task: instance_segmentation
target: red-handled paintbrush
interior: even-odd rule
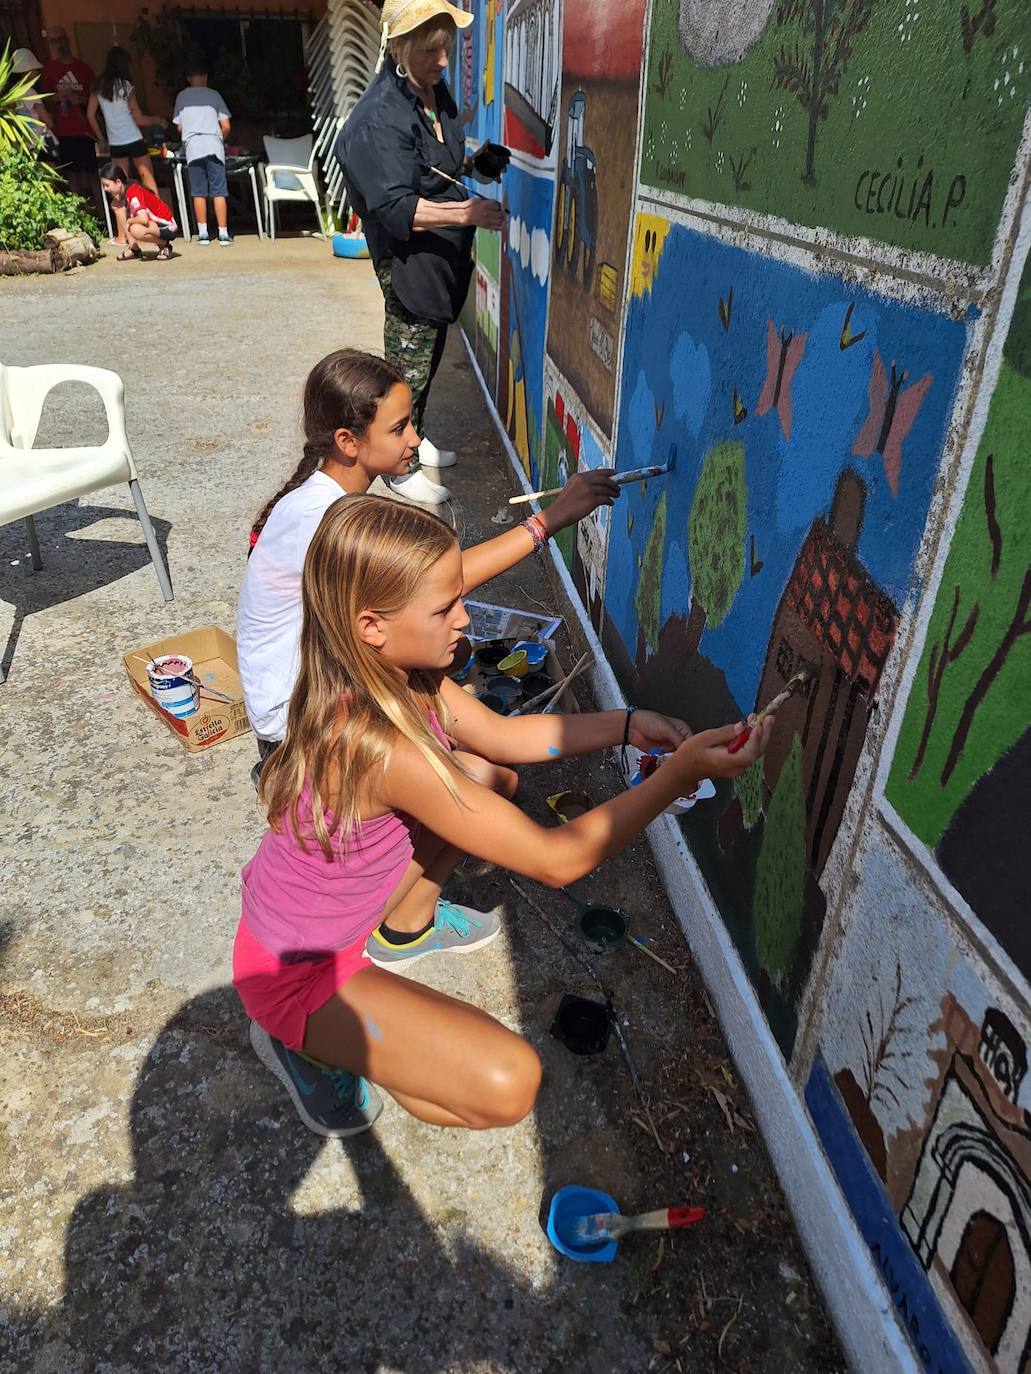
[[[745,745],[754,729],[759,726],[766,717],[774,712],[789,699],[793,692],[812,676],[812,669],[806,668],[796,673],[787,683],[784,689],[767,704],[755,717],[751,724],[745,727],[728,745],[728,753],[735,754]]]
[[[705,1216],[705,1210],[698,1207],[674,1206],[627,1217],[619,1213],[597,1213],[570,1219],[562,1224],[562,1239],[567,1245],[576,1246],[619,1239],[628,1233],[645,1230],[662,1230],[686,1228],[699,1223]]]

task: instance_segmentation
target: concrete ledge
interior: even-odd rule
[[[853,1220],[763,1016],[735,947],[715,910],[699,870],[674,818],[663,816],[648,827],[647,836],[669,897],[715,1006],[725,1036],[751,1100],[769,1154],[791,1209],[811,1266],[850,1364],[860,1374],[920,1374],[921,1366],[896,1317],[893,1304]],[[566,604],[561,610],[578,625],[596,663],[590,674],[596,701],[600,709],[622,708],[626,702],[596,633],[587,617],[566,565],[553,543],[548,547]],[[469,362],[478,380],[501,443],[523,491],[531,489],[463,332]]]

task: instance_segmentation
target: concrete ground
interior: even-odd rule
[[[172,263],[102,263],[65,277],[0,281],[4,364],[73,361],[114,368],[125,378],[128,427],[149,508],[167,553],[176,600],[164,605],[125,489],[105,491],[36,517],[46,568],[33,574],[22,525],[0,528],[0,644],[9,681],[0,688],[0,1048],[0,1304],[0,1370],[65,1371],[491,1371],[832,1371],[844,1368],[710,1008],[642,841],[580,885],[581,892],[625,906],[675,975],[628,948],[604,965],[648,1091],[663,1151],[647,1126],[614,1043],[598,1058],[576,1059],[548,1035],[561,994],[594,992],[585,974],[495,869],[468,861],[453,885],[458,899],[505,908],[505,939],[475,959],[420,962],[420,978],[486,1007],[539,1048],[547,1070],[537,1110],[516,1130],[478,1134],[430,1129],[389,1103],[374,1131],[342,1145],[312,1136],[247,1046],[245,1021],[228,982],[240,871],[264,829],[248,776],[256,752],[251,735],[190,756],[128,690],[121,651],[206,622],[232,628],[251,517],[299,456],[299,396],[309,366],[338,345],[380,346],[381,306],[368,263],[336,262],[316,240],[241,241],[230,251],[185,245]],[[463,350],[454,335],[430,405],[430,434],[463,454],[448,475],[465,544],[484,539],[512,481]],[[556,1256],[540,1227],[552,1191],[572,1181],[609,1189],[628,1212],[669,1203],[701,1203],[710,1213],[701,1227],[677,1237],[625,1241],[613,1266],[577,1266]],[[547,824],[546,795],[571,785],[603,798],[618,782],[604,759],[527,769],[522,804]],[[84,441],[104,434],[98,402],[67,387],[52,396],[38,444]],[[563,609],[542,560],[529,560],[488,591],[500,602]],[[564,927],[572,911],[561,895],[524,885]]]

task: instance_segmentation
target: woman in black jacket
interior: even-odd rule
[[[458,111],[444,78],[449,63],[456,29],[469,25],[474,17],[444,0],[387,0],[382,9],[386,60],[342,129],[335,146],[353,206],[362,220],[369,249],[385,301],[384,352],[403,374],[413,394],[413,423],[420,434],[428,392],[444,350],[448,325],[456,320],[464,303],[473,270],[472,246],[476,227],[500,232],[506,217],[497,201],[476,196],[457,183],[462,176],[498,181],[509,161],[508,150],[489,142],[468,159]],[[448,499],[448,490],[418,472],[390,481],[394,490],[417,501],[438,503]],[[419,460],[437,467],[452,465],[457,457],[422,439]]]

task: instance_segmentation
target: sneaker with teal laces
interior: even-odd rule
[[[488,946],[499,936],[501,929],[500,919],[497,910],[483,912],[439,898],[436,904],[433,925],[416,939],[404,944],[392,944],[382,936],[378,928],[369,936],[365,952],[372,962],[383,969],[411,963],[429,954],[449,952],[460,954],[474,953]]]
[[[289,1049],[252,1020],[249,1028],[251,1045],[261,1061],[285,1086],[302,1121],[313,1132],[325,1137],[349,1137],[370,1129],[382,1110],[382,1098],[374,1086],[363,1078],[343,1070],[322,1064]]]

